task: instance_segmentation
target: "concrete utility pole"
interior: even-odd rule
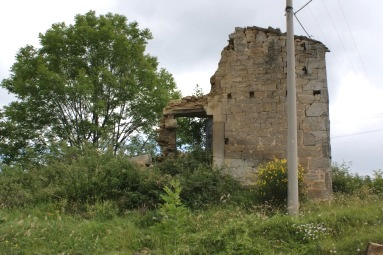
[[[289,215],[295,216],[299,215],[298,181],[298,170],[297,135],[297,121],[296,98],[295,69],[295,56],[294,35],[293,16],[294,18],[293,5],[293,0],[286,0],[287,35],[287,108],[288,126],[287,149],[288,173],[288,203],[287,203]]]

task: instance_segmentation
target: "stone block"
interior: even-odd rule
[[[308,146],[314,146],[320,143],[325,142],[327,141],[328,137],[328,133],[325,131],[314,131],[310,132],[304,132],[303,137],[303,145]]]
[[[250,42],[254,42],[256,37],[255,34],[256,33],[252,30],[246,30],[245,33],[247,42],[250,43]]]
[[[317,157],[321,156],[321,149],[316,146],[307,146],[303,148],[302,147],[298,147],[298,157],[306,158],[313,157]]]
[[[325,158],[321,157],[319,158],[310,158],[308,162],[309,162],[308,167],[309,171],[327,170],[330,169],[331,163],[329,158]]]
[[[143,166],[147,166],[147,167],[151,165],[152,163],[152,156],[149,154],[144,154],[146,155],[141,155],[133,157],[129,159],[130,161],[136,163],[138,165]]]
[[[375,243],[369,243],[366,250],[366,255],[383,255],[383,245]]]
[[[310,80],[308,84],[304,86],[303,85],[303,90],[307,91],[322,90],[325,88],[325,81]]]
[[[315,117],[328,116],[328,104],[320,102],[315,102],[309,106],[306,110],[306,116],[311,117]]]
[[[177,120],[175,119],[166,119],[165,122],[165,128],[169,129],[173,129],[177,128]]]
[[[306,182],[311,183],[315,182],[316,181],[320,180],[320,175],[318,173],[309,171],[305,176],[305,178]]]
[[[224,134],[225,127],[225,123],[223,122],[214,122],[213,125],[213,138],[212,145],[214,166],[218,167],[222,167],[223,165],[224,156],[225,144],[225,132]]]

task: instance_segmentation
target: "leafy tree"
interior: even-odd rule
[[[145,53],[146,43],[153,37],[148,29],[139,29],[136,22],[128,23],[126,17],[116,14],[97,15],[92,11],[83,15],[76,15],[74,25],[56,23],[43,34],[39,34],[41,48],[28,45],[20,49],[16,56],[16,61],[11,68],[11,74],[9,78],[2,81],[1,86],[16,96],[18,100],[5,107],[0,111],[0,154],[4,162],[8,163],[24,158],[27,154],[33,157],[49,150],[50,144],[64,140],[68,145],[80,147],[89,142],[98,148],[104,149],[110,146],[116,153],[128,142],[131,136],[141,132],[150,133],[167,103],[170,99],[179,97],[172,75],[164,69],[158,70],[157,59]]]
[[[177,144],[180,150],[187,150],[185,151],[204,148],[208,147],[207,146],[207,132],[206,127],[209,120],[208,118],[202,118],[178,117],[177,120]],[[194,90],[193,95],[198,97],[203,96],[203,91],[201,87],[197,84]]]

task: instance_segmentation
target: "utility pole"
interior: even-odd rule
[[[298,183],[298,176],[297,129],[297,121],[296,98],[295,68],[295,56],[294,35],[293,16],[294,18],[293,5],[293,0],[286,0],[286,9],[287,31],[287,110],[288,126],[287,149],[288,177],[288,198],[287,206],[289,215],[298,217],[299,213]]]

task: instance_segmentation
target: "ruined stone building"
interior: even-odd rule
[[[213,122],[212,128],[213,132],[212,146],[213,162],[215,166],[224,168],[224,172],[232,175],[246,185],[253,185],[257,177],[257,168],[259,164],[274,158],[286,158],[287,139],[286,60],[287,56],[286,47],[286,34],[272,28],[246,27],[248,28],[236,28],[234,33],[230,34],[228,45],[223,49],[217,71],[211,78],[211,90],[209,94],[199,97],[189,96],[177,101],[173,101],[164,109],[157,140],[165,157],[176,155],[176,139],[177,117],[211,117]],[[328,50],[322,43],[305,37],[295,36],[296,60],[297,118],[298,124],[298,152],[299,162],[307,171],[305,178],[309,193],[313,197],[326,198],[331,192],[329,107],[325,55]]]

